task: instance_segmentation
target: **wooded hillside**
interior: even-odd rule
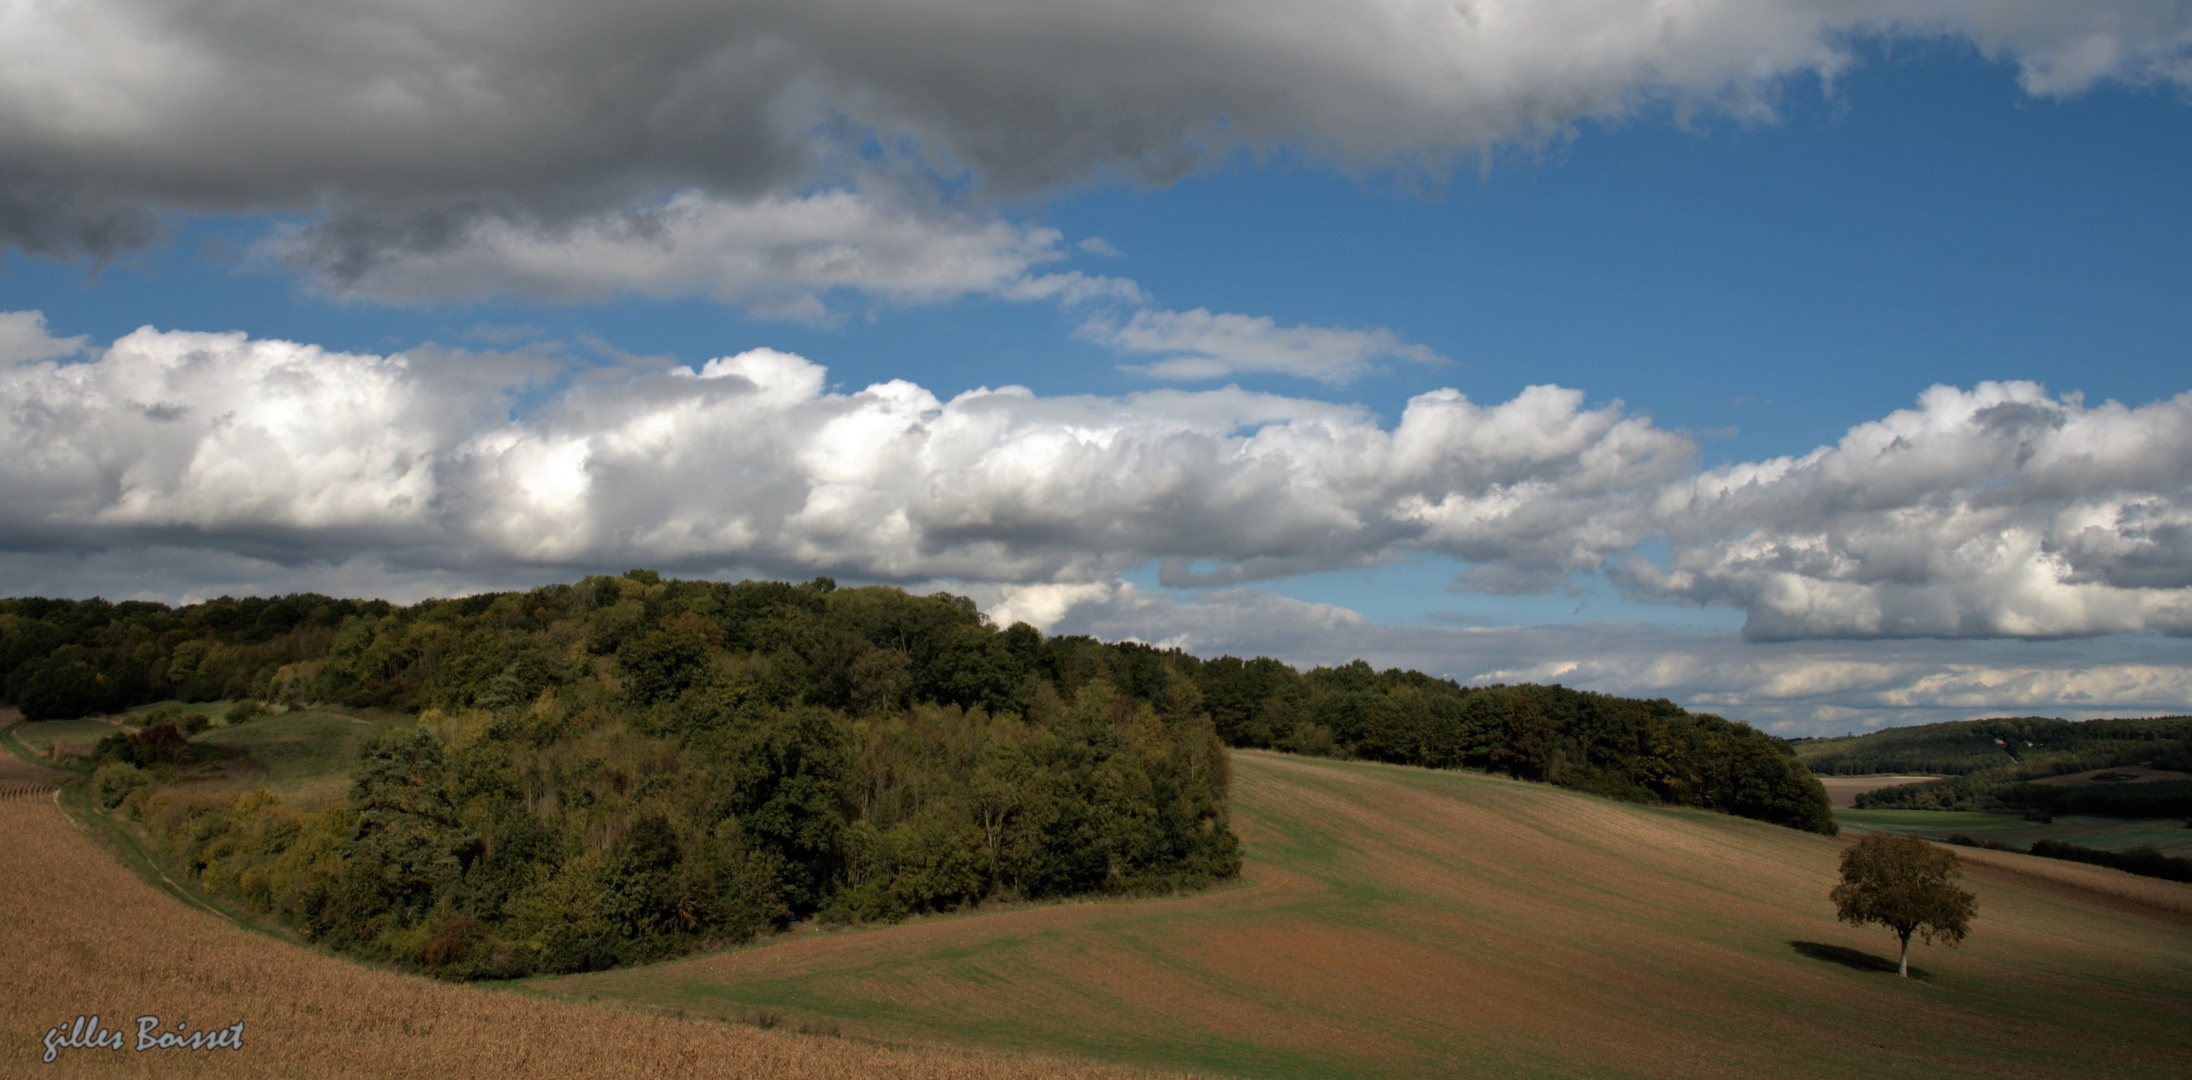
[[[2192,771],[2192,717],[2067,721],[2053,718],[2025,717],[1943,723],[1891,729],[1851,738],[1804,740],[1796,744],[1798,754],[1815,772],[1827,775],[1944,773],[1942,780],[1884,788],[1857,796],[1858,808],[2071,813],[2138,818],[2192,816],[2192,781],[2062,786],[2032,783],[2045,778],[2129,765]]]
[[[215,751],[158,722],[100,745],[96,789],[146,822],[202,880],[339,947],[463,976],[588,969],[665,954],[801,918],[890,918],[989,898],[1160,890],[1202,884],[1235,872],[1239,851],[1227,821],[1228,744],[1449,768],[1482,767],[1629,800],[1705,807],[1821,832],[1834,827],[1823,791],[1780,739],[1671,704],[1536,686],[1474,688],[1359,662],[1302,673],[1274,660],[1201,659],[1176,651],[992,626],[965,598],[813,583],[667,581],[636,571],[534,590],[399,606],[312,596],[216,601],[186,607],[37,600],[0,600],[0,656],[9,696],[32,718],[77,716],[173,698],[416,710],[417,727],[376,746],[358,766],[348,798],[305,815],[260,792],[210,791],[183,781]]]

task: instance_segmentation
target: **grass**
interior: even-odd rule
[[[1835,923],[1828,898],[1842,842],[1719,815],[1628,805],[1481,775],[1237,753],[1235,819],[1248,853],[1241,884],[1189,897],[1029,906],[846,931],[797,930],[762,945],[638,969],[528,982],[530,992],[556,999],[618,1001],[666,1014],[735,1018],[764,1012],[869,1038],[1070,1055],[1252,1077],[1642,1076],[2177,1077],[2192,1049],[2192,918],[1974,861],[1968,882],[1981,899],[1974,936],[1961,951],[1913,946],[1926,980],[1894,979],[1892,934]]]
[[[933,1080],[1055,1080],[1132,1075],[1124,1070],[1050,1059],[882,1046],[704,1020],[647,1015],[611,1006],[548,1001],[489,989],[441,984],[354,964],[250,932],[147,886],[72,825],[49,795],[0,798],[0,848],[7,851],[7,873],[0,875],[0,907],[8,921],[0,948],[0,1073],[64,1077],[128,1075],[280,1077],[476,1077],[488,1080],[569,1076],[661,1080],[708,1077],[807,1080],[852,1076]],[[55,1064],[41,1065],[41,1038],[53,1024],[95,1014],[111,1029],[134,1031],[133,1017],[150,1014],[199,1029],[245,1022],[242,1050],[206,1053],[63,1050]]]
[[[2192,831],[2182,819],[2125,819],[2088,816],[2060,816],[2051,823],[2029,822],[2020,815],[1914,810],[1837,810],[1835,819],[1845,830],[1859,834],[1870,832],[1908,832],[1939,840],[1961,833],[1980,839],[2026,847],[2040,839],[2052,839],[2112,852],[2150,846],[2166,855],[2192,856]]]
[[[9,732],[40,761],[55,763],[70,758],[86,755],[99,740],[122,729],[114,723],[99,718],[26,722],[15,724]],[[60,753],[54,753],[57,745]]]
[[[193,741],[244,751],[265,768],[269,780],[288,780],[348,773],[363,749],[386,725],[333,712],[304,710],[257,718],[241,724],[210,728],[196,736]]]

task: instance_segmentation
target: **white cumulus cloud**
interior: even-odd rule
[[[1507,587],[1596,568],[1650,534],[1650,492],[1690,470],[1695,449],[1686,437],[1559,387],[1534,387],[1508,403],[1481,405],[1450,389],[1418,396],[1391,427],[1359,408],[1234,389],[1049,399],[1015,387],[969,391],[947,400],[904,380],[830,393],[823,368],[793,355],[761,349],[670,372],[633,367],[591,371],[523,417],[507,419],[511,391],[542,376],[541,359],[505,358],[500,369],[471,354],[350,355],[287,342],[145,328],[84,363],[17,363],[0,380],[0,485],[9,529],[52,542],[94,547],[146,529],[190,533],[218,546],[245,542],[323,561],[383,550],[443,565],[589,565],[630,560],[689,567],[733,565],[898,580],[938,576],[1017,583],[1093,583],[1154,559],[1171,560],[1168,578],[1220,583],[1378,561],[1413,548],[1459,554]]]
[[[2138,407],[2055,398],[2033,383],[1982,383],[1969,391],[1937,385],[1913,408],[1853,428],[1838,444],[1798,457],[1720,467],[1669,489],[1658,504],[1674,550],[1665,567],[1639,560],[1626,567],[1624,581],[1639,594],[1743,607],[1753,637],[1997,636],[2040,637],[2148,630],[2192,633],[2192,393]]]
[[[822,366],[763,348],[680,369],[637,358],[583,365],[542,344],[503,354],[427,348],[381,357],[245,336],[142,329],[87,357],[29,312],[0,317],[0,341],[16,359],[0,368],[0,545],[17,550],[200,546],[297,564],[373,560],[495,581],[601,566],[1032,586],[1096,586],[1153,561],[1167,586],[1222,586],[1434,553],[1457,559],[1463,590],[1553,592],[1605,571],[1633,597],[1743,609],[1749,638],[2054,638],[2152,631],[2192,635],[2192,394],[2138,406],[2060,398],[2029,382],[1942,388],[1807,455],[1699,469],[1694,440],[1573,388],[1531,386],[1506,402],[1479,403],[1450,388],[1418,395],[1391,421],[1354,406],[1232,388],[1050,398],[1013,386],[943,396],[904,379],[833,391]],[[1068,590],[1009,599],[1032,614],[1086,598]]]

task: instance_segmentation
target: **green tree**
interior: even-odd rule
[[[1858,925],[1879,924],[1897,933],[1901,946],[1900,975],[1908,978],[1908,947],[1914,932],[1927,942],[1941,941],[1952,946],[1962,942],[1976,913],[1976,897],[1953,883],[1961,874],[1958,856],[1912,835],[1876,834],[1863,837],[1843,854],[1841,862],[1842,883],[1829,894],[1837,906],[1838,919]]]

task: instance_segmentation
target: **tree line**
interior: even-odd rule
[[[2192,781],[2075,785],[2039,784],[2035,780],[2130,765],[2192,772],[2192,717],[2071,721],[2029,717],[1953,722],[1892,729],[1852,738],[1797,741],[1797,752],[1814,771],[1825,774],[1941,773],[1943,779],[1880,789],[1857,796],[1861,809],[1908,809],[2075,814],[2139,818],[2192,816]]]
[[[811,583],[674,581],[639,571],[532,590],[399,605],[305,595],[165,605],[24,599],[0,601],[0,662],[9,697],[32,719],[83,715],[173,698],[400,709],[420,719],[358,762],[348,796],[303,814],[262,790],[241,794],[178,782],[213,751],[166,724],[116,734],[99,747],[95,791],[139,818],[203,882],[338,948],[462,977],[582,970],[658,956],[806,918],[884,919],[1003,898],[1191,888],[1235,873],[1240,855],[1228,818],[1227,745],[1495,771],[1620,798],[1708,808],[1820,832],[1834,828],[1823,791],[1784,743],[1747,726],[1672,705],[1542,686],[1465,687],[1410,671],[1375,671],[1362,662],[1302,672],[1271,659],[1201,659],[1180,651],[991,625],[966,598]]]
[[[1891,728],[1854,737],[1793,740],[1798,754],[1816,774],[1827,775],[1931,774],[1953,777],[1981,773],[2042,777],[2152,761],[2192,764],[2192,717],[2176,717],[2072,721],[2043,717],[1996,718]]]

